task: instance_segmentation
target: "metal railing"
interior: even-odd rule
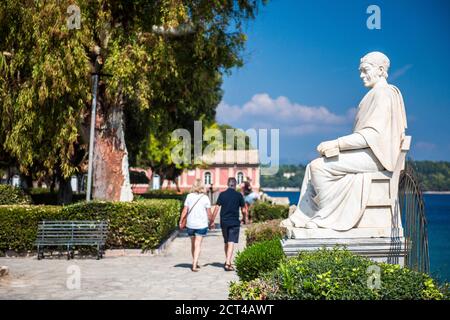
[[[430,267],[428,240],[427,223],[423,196],[420,184],[417,177],[416,171],[411,160],[405,163],[405,168],[400,175],[398,197],[399,195],[399,203],[402,217],[404,232],[406,240],[406,255],[405,266],[413,270],[429,273]]]

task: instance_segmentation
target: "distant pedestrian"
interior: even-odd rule
[[[249,222],[249,204],[247,201],[247,200],[249,196],[252,192],[252,188],[249,180],[247,177],[247,181],[243,182],[241,190],[244,197],[245,205],[245,209],[243,212],[243,216],[242,223],[244,224],[248,224]]]
[[[203,237],[206,236],[212,216],[211,211],[211,204],[209,198],[205,193],[206,189],[199,179],[194,184],[184,203],[184,207],[181,216],[179,226],[181,230],[187,227],[187,232],[191,239],[191,250],[193,261],[191,270],[195,272],[199,271],[200,267],[198,263]]]
[[[227,271],[233,271],[232,260],[233,252],[235,243],[238,243],[239,239],[240,226],[239,213],[240,207],[245,215],[245,202],[242,194],[236,191],[237,182],[235,178],[228,178],[228,189],[220,193],[216,203],[219,208],[220,206],[220,223],[224,240],[224,247],[226,260],[223,268]],[[216,210],[214,211],[212,222],[216,215]]]
[[[251,193],[245,196],[244,200],[245,200],[247,215],[247,222],[248,224],[252,224],[252,214],[251,216],[252,211],[252,207],[255,203],[255,202],[259,200],[259,195],[257,192],[253,191]]]

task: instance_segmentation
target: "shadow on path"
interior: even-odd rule
[[[174,267],[179,268],[186,268],[190,269],[192,266],[192,264],[185,263],[182,263],[174,265]]]
[[[208,263],[204,265],[206,266],[210,266],[220,268],[224,268],[224,263],[214,262],[212,263]]]

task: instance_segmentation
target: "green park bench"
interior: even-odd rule
[[[105,243],[108,230],[108,225],[106,221],[47,221],[49,220],[39,222],[37,235],[37,239],[35,243],[37,247],[38,259],[44,258],[44,247],[64,247],[67,251],[67,259],[74,258],[74,246],[92,246],[97,248],[97,259],[99,259],[103,256]]]

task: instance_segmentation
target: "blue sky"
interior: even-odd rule
[[[354,111],[367,90],[362,84],[358,73],[359,59],[369,51],[382,51],[391,59],[391,66],[388,81],[400,88],[404,97],[408,120],[407,134],[414,136],[410,155],[417,160],[450,160],[450,1],[444,0],[423,1],[401,0],[392,1],[328,0],[272,0],[247,27],[248,41],[244,55],[245,65],[223,80],[224,97],[218,109],[217,120],[240,128],[280,128],[280,162],[285,163],[305,163],[316,157],[315,147],[322,141],[332,139],[351,133]],[[365,23],[369,16],[366,12],[369,5],[378,5],[381,10],[381,30],[369,30]]]

